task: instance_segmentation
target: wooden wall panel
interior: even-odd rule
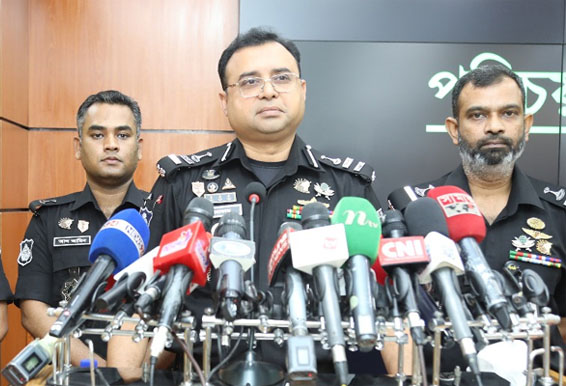
[[[22,239],[31,215],[29,212],[19,212],[15,213],[2,213],[0,219],[2,226],[1,244],[2,248],[2,259],[4,270],[13,291],[17,280],[17,274],[18,268],[17,261],[17,257],[19,253],[19,244]],[[9,328],[8,333],[0,346],[0,366],[4,367],[28,342],[28,334],[21,324],[21,316],[20,309],[13,304],[8,307],[8,318]],[[9,384],[2,377],[1,386]]]
[[[74,158],[73,139],[75,132],[71,131],[30,131],[29,136],[29,178],[28,201],[45,198],[63,195],[80,190],[84,187],[86,180],[82,166],[80,161]]]
[[[0,116],[24,125],[28,125],[28,84],[29,50],[28,15],[29,11],[28,0],[2,0],[0,6]]]
[[[2,132],[1,153],[0,157],[2,166],[1,195],[0,208],[4,209],[9,208],[27,208],[27,200],[28,172],[28,131],[4,121],[0,128]]]
[[[32,199],[63,195],[83,188],[86,179],[81,164],[74,159],[72,143],[74,132],[56,129],[74,128],[76,109],[89,94],[106,89],[118,89],[138,100],[142,111],[143,128],[157,130],[144,133],[144,157],[135,174],[136,183],[140,188],[149,190],[156,179],[155,162],[168,153],[188,154],[227,142],[235,136],[230,132],[209,133],[230,128],[220,109],[217,94],[221,90],[215,67],[221,52],[237,34],[239,5],[237,0],[65,0],[0,0],[0,116],[32,129],[28,130],[0,119],[0,209],[25,208]],[[0,228],[4,265],[13,286],[16,279],[19,245],[30,217],[29,211],[0,213]],[[9,306],[10,329],[7,340],[1,345],[0,364],[2,368],[30,339],[21,326],[19,308]],[[206,133],[181,133],[174,130],[206,130]]]
[[[164,156],[172,153],[177,154],[190,154],[231,141],[234,137],[233,133],[212,134],[187,134],[165,133],[143,133],[142,136],[144,140],[142,149],[143,155],[142,161],[138,165],[135,176],[136,185],[141,189],[150,190],[158,176],[155,166],[158,160]]]
[[[135,0],[31,0],[30,15],[30,104],[30,127],[73,127],[77,107],[88,95],[100,90],[111,88],[118,89],[138,100],[144,117],[143,128],[162,129],[226,129],[228,124],[219,107],[217,95],[220,85],[216,72],[217,62],[221,52],[238,32],[238,0],[201,1],[197,0],[146,0],[142,2]]]

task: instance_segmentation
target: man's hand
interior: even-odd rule
[[[566,344],[566,317],[562,317],[559,325],[558,326],[563,342]]]
[[[25,300],[21,302],[20,306],[22,313],[22,325],[29,333],[35,337],[42,338],[47,334],[56,318],[47,316],[48,305],[40,301],[34,300]],[[88,348],[81,340],[75,338],[71,338],[71,362],[73,366],[79,366],[80,360],[89,358],[90,356]],[[98,362],[99,367],[106,367],[106,361],[95,353],[94,357]]]
[[[0,342],[3,340],[8,330],[8,322],[7,307],[7,303],[5,302],[0,302]]]

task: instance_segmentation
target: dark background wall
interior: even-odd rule
[[[481,54],[492,53],[491,58],[506,62],[527,81],[527,105],[535,115],[535,128],[519,165],[529,174],[553,183],[566,184],[566,170],[560,166],[566,158],[566,151],[561,145],[564,134],[560,112],[563,102],[562,77],[563,67],[565,1],[539,2],[520,0],[478,0],[470,2],[443,0],[413,1],[362,0],[344,1],[280,1],[242,0],[240,4],[240,32],[255,26],[267,26],[296,42],[302,53],[302,74],[307,83],[307,111],[299,133],[314,146],[334,157],[350,155],[364,159],[376,168],[377,179],[374,186],[383,204],[388,193],[399,186],[433,179],[453,169],[459,161],[457,150],[445,132],[427,131],[427,126],[436,125],[442,129],[445,118],[451,114],[451,85],[443,87],[483,61]],[[442,88],[428,83],[439,72]],[[444,91],[444,95],[434,96],[439,91]]]

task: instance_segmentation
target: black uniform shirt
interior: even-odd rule
[[[12,302],[13,300],[13,295],[8,281],[5,275],[1,260],[1,257],[0,259],[0,301],[4,301],[8,303],[8,304]]]
[[[560,259],[561,268],[542,265],[530,262],[516,261],[521,270],[532,269],[540,275],[548,287],[551,299],[549,304],[555,314],[566,318],[566,190],[527,176],[516,166],[513,171],[511,192],[506,206],[491,225],[486,222],[487,231],[486,236],[480,246],[491,268],[501,271],[505,263],[510,259],[511,251],[535,254],[549,258]],[[470,193],[469,185],[461,164],[457,169],[432,182],[417,185],[415,191],[420,195],[426,195],[427,190],[438,186],[449,185],[457,186]],[[454,368],[455,361],[448,360],[448,358],[455,357],[461,358],[458,351],[452,354],[443,354],[442,359],[443,370],[448,371]],[[553,344],[560,344],[560,338],[554,329]],[[535,225],[538,229],[534,229],[529,223]]]
[[[87,183],[83,191],[56,198],[34,201],[29,205],[34,214],[28,226],[23,240],[20,244],[20,253],[18,257],[19,271],[15,294],[15,301],[18,306],[20,301],[29,299],[41,301],[53,307],[57,307],[64,294],[68,294],[74,281],[89,267],[88,254],[93,238],[107,219],[99,207]],[[122,204],[116,209],[114,213],[127,208],[140,209],[147,194],[140,190],[132,183],[129,187]]]
[[[488,262],[493,269],[502,270],[503,266],[510,258],[510,251],[517,251],[555,258],[561,260],[561,268],[520,261],[516,262],[522,270],[528,268],[537,272],[548,286],[551,297],[551,305],[553,312],[566,318],[566,207],[565,196],[558,200],[561,191],[566,194],[565,190],[527,176],[516,166],[512,178],[511,192],[506,206],[490,226],[486,221],[487,234],[480,246]],[[469,193],[470,189],[462,165],[459,168],[431,183],[418,185],[417,189],[426,189],[431,186],[453,185],[461,188]],[[542,221],[536,223],[545,225],[537,225],[539,233],[526,222],[534,218]]]
[[[266,196],[256,208],[254,221],[256,249],[255,282],[261,290],[267,290],[267,263],[281,223],[292,220],[294,210],[312,200],[327,204],[331,211],[342,196],[357,196],[367,198],[376,208],[380,206],[370,183],[374,180],[374,170],[364,162],[347,157],[342,159],[329,157],[313,149],[296,136],[287,161],[281,167],[278,174],[266,186]],[[233,210],[242,215],[249,227],[250,206],[243,192],[249,183],[260,180],[254,173],[254,169],[239,140],[235,139],[230,143],[189,156],[171,155],[160,160],[157,167],[162,177],[157,180],[142,212],[150,221],[150,249],[158,245],[163,234],[182,226],[183,212],[191,200],[199,194],[214,200],[216,222],[227,210]],[[186,299],[186,305],[199,319],[204,308],[213,306],[211,284],[204,288],[199,288]],[[280,347],[275,347],[273,342],[260,342],[264,360],[283,364],[285,357]],[[284,281],[281,277],[272,289],[275,303],[280,303],[280,292]],[[283,318],[282,309],[276,306],[272,318]],[[317,353],[318,360],[325,360]]]
[[[342,196],[357,196],[367,198],[378,209],[379,204],[371,185],[374,175],[373,169],[363,162],[354,160],[350,158],[342,159],[328,157],[312,149],[297,136],[292,147],[288,158],[278,174],[266,188],[267,192],[265,198],[256,206],[254,230],[257,254],[259,260],[256,264],[256,281],[261,289],[267,289],[267,261],[277,237],[278,228],[284,221],[293,221],[287,214],[295,207],[304,205],[312,199],[327,205],[331,211]],[[249,226],[250,205],[243,192],[248,184],[258,180],[240,142],[236,139],[230,143],[190,156],[171,155],[160,160],[158,164],[158,170],[162,176],[154,185],[150,197],[141,213],[150,219],[150,249],[158,245],[163,234],[182,226],[183,212],[190,201],[198,195],[213,199],[216,220],[228,211],[232,210],[242,215]]]

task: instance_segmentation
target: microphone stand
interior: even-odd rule
[[[246,351],[244,360],[235,362],[219,372],[220,379],[228,384],[258,386],[275,384],[283,380],[284,376],[284,372],[275,364],[258,360],[257,354],[254,350],[255,338],[255,329],[251,326],[248,331],[248,350]],[[249,227],[250,231],[250,241],[254,241],[254,227],[255,207],[260,198],[255,194],[250,196],[251,203]],[[251,284],[255,289],[255,264],[250,267]],[[257,303],[257,299],[253,299],[254,304],[250,317],[254,317],[253,309]]]

